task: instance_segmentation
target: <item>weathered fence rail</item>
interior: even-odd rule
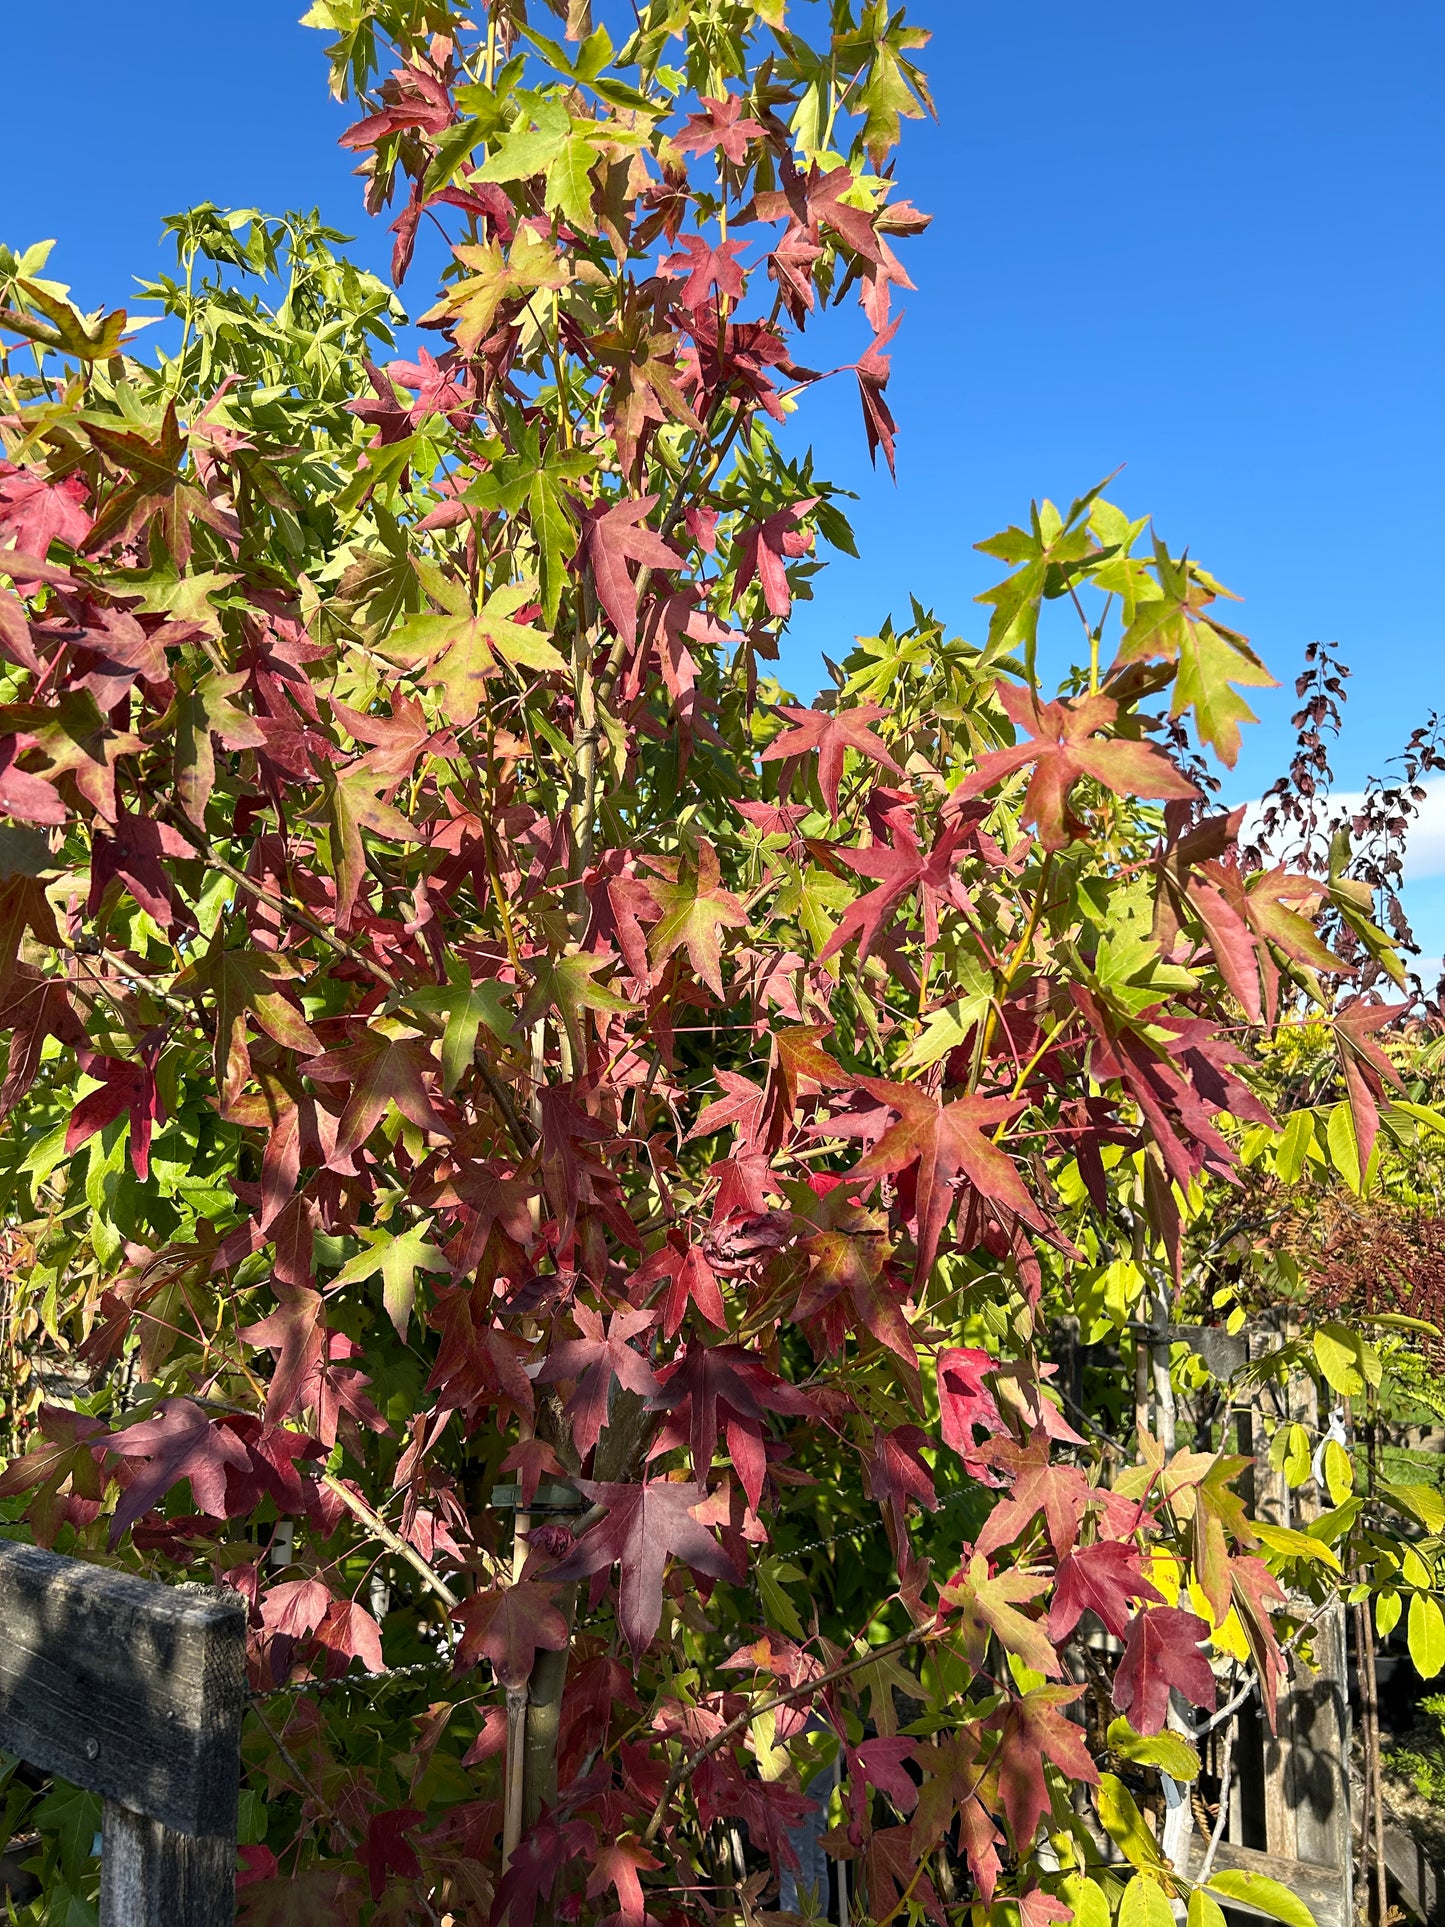
[[[230,1927],[234,1916],[240,1724],[246,1696],[243,1603],[205,1589],[169,1588],[28,1546],[0,1542],[0,1748],[103,1797],[100,1927]]]

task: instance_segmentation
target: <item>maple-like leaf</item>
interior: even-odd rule
[[[802,528],[801,523],[820,498],[812,497],[790,505],[759,522],[743,525],[736,538],[735,575],[732,603],[734,608],[755,578],[761,583],[769,613],[786,620],[792,607],[792,594],[785,568],[786,559],[803,557],[813,545],[813,531]]]
[[[249,680],[246,671],[226,674],[217,671],[200,677],[191,688],[179,690],[171,716],[174,729],[174,765],[178,798],[185,815],[199,830],[204,828],[206,807],[215,789],[216,771],[214,740],[233,751],[265,747],[267,734],[257,719],[233,701]]]
[[[637,642],[638,590],[630,566],[634,563],[650,569],[675,570],[686,557],[647,525],[645,519],[659,500],[655,495],[615,502],[585,515],[581,550],[590,568],[598,599],[620,638],[632,646]]]
[[[21,550],[43,560],[47,558],[51,544],[58,540],[73,548],[80,548],[92,525],[85,504],[90,494],[82,474],[71,474],[57,480],[23,465],[0,475],[0,530],[5,546]]]
[[[245,1035],[248,1015],[254,1018],[259,1028],[284,1047],[311,1059],[323,1055],[323,1048],[297,1006],[281,989],[302,974],[300,965],[275,952],[252,946],[228,947],[219,933],[201,957],[190,962],[173,983],[177,992],[209,991],[215,1002],[214,1057],[218,1090],[237,1097],[251,1069]]]
[[[1003,1473],[1004,1495],[995,1505],[978,1536],[975,1549],[986,1556],[1020,1537],[1035,1517],[1042,1514],[1054,1555],[1061,1558],[1074,1544],[1080,1522],[1094,1494],[1079,1466],[1052,1461],[1049,1437],[1040,1427],[1022,1447],[1006,1431],[986,1442],[981,1455]]]
[[[339,1123],[333,1164],[345,1164],[369,1136],[392,1103],[417,1129],[445,1138],[453,1136],[450,1124],[438,1111],[427,1087],[437,1068],[422,1041],[413,1036],[394,1036],[368,1028],[351,1044],[307,1061],[304,1074],[316,1082],[349,1084],[350,1092]]]
[[[720,150],[735,166],[744,162],[749,141],[764,138],[765,130],[760,122],[742,116],[743,102],[738,96],[727,95],[720,99],[703,96],[700,103],[705,112],[691,114],[681,131],[671,136],[673,145],[685,152],[704,153]]]
[[[421,1865],[414,1848],[405,1836],[428,1817],[419,1809],[401,1808],[370,1815],[357,1857],[367,1870],[372,1902],[380,1901],[394,1873],[409,1881],[421,1873]]]
[[[137,1177],[144,1183],[149,1175],[149,1151],[154,1124],[164,1121],[165,1111],[154,1074],[160,1039],[150,1039],[135,1062],[126,1062],[83,1048],[76,1050],[80,1068],[87,1076],[101,1079],[100,1088],[80,1099],[72,1107],[66,1129],[65,1148],[68,1157],[98,1131],[123,1114],[128,1114],[130,1158]]]
[[[501,1470],[516,1472],[519,1476],[519,1488],[523,1509],[528,1509],[535,1498],[543,1473],[558,1478],[566,1477],[566,1469],[551,1446],[545,1440],[534,1437],[520,1439],[513,1445],[501,1462]]]
[[[720,1428],[725,1429],[730,1459],[755,1510],[759,1504],[767,1462],[764,1441],[768,1413],[797,1417],[815,1414],[817,1404],[807,1393],[771,1372],[761,1358],[739,1346],[706,1344],[693,1339],[683,1356],[660,1373],[661,1383],[651,1400],[652,1409],[670,1413],[670,1421],[653,1445],[650,1457],[660,1456],[684,1437],[689,1441],[695,1478],[705,1484],[715,1456]]]
[[[858,1086],[899,1113],[899,1119],[846,1176],[853,1186],[916,1167],[917,1255],[915,1278],[925,1280],[932,1268],[942,1230],[954,1205],[956,1180],[966,1179],[983,1198],[1001,1205],[1037,1231],[1047,1229],[1047,1221],[1029,1193],[1011,1159],[984,1134],[986,1127],[1005,1121],[1023,1107],[1023,1100],[970,1095],[943,1105],[916,1086],[862,1078]]]
[[[1386,1082],[1405,1089],[1400,1073],[1373,1036],[1377,1031],[1401,1017],[1410,1008],[1405,1004],[1391,1006],[1354,1001],[1336,1015],[1333,1026],[1338,1059],[1342,1070],[1354,1128],[1362,1184],[1378,1130],[1378,1102]]]
[[[1161,657],[1177,665],[1170,714],[1176,718],[1192,705],[1199,739],[1215,749],[1227,767],[1234,767],[1240,747],[1240,723],[1258,720],[1237,692],[1237,686],[1275,687],[1275,682],[1244,637],[1206,614],[1220,592],[1220,587],[1186,557],[1175,563],[1156,536],[1154,546],[1159,588],[1138,601],[1118,653],[1121,666]]]
[[[243,1444],[227,1426],[213,1422],[194,1400],[176,1397],[162,1401],[157,1416],[106,1436],[105,1450],[136,1465],[136,1472],[120,1501],[110,1525],[109,1544],[114,1548],[125,1531],[183,1480],[188,1478],[196,1508],[214,1518],[226,1517],[226,1476],[228,1467],[243,1475],[249,1471],[249,1459]]]
[[[380,1273],[383,1283],[383,1305],[400,1339],[405,1342],[409,1320],[416,1298],[416,1274],[419,1269],[438,1274],[451,1270],[444,1253],[428,1240],[425,1226],[416,1224],[398,1233],[388,1228],[364,1229],[359,1233],[365,1243],[362,1251],[348,1261],[332,1282],[333,1290]]]
[[[534,1408],[533,1388],[522,1363],[531,1347],[515,1334],[494,1323],[488,1308],[490,1289],[455,1287],[438,1290],[428,1322],[442,1334],[427,1389],[437,1391],[439,1409],[470,1409],[480,1406],[520,1411],[530,1417]]]
[[[739,299],[744,292],[745,272],[736,257],[747,247],[747,242],[721,241],[715,245],[702,236],[687,234],[678,237],[678,251],[666,257],[661,265],[661,273],[685,283],[678,298],[684,308],[695,310],[705,305],[714,287],[724,299]]]
[[[43,775],[52,786],[68,776],[82,796],[108,824],[117,821],[116,775],[118,758],[139,753],[146,747],[139,736],[115,728],[88,690],[69,689],[47,704],[11,704],[0,707],[0,742],[11,731],[21,731],[52,765]],[[49,821],[55,819],[38,815],[28,820]]]
[[[608,394],[608,419],[617,447],[619,464],[627,477],[635,476],[642,452],[658,427],[671,420],[684,422],[700,434],[703,424],[682,389],[677,333],[656,330],[651,306],[624,313],[617,328],[593,337],[592,348],[600,363],[612,371]],[[697,512],[687,511],[690,530]]]
[[[1000,1732],[997,1768],[1001,1802],[1019,1852],[1026,1853],[1033,1843],[1040,1819],[1050,1809],[1050,1801],[1044,1770],[1046,1758],[1072,1782],[1093,1785],[1099,1784],[1099,1771],[1089,1752],[1083,1729],[1058,1709],[1078,1697],[1083,1688],[1071,1685],[1036,1688],[1010,1701],[987,1721]]]
[[[799,757],[811,751],[817,751],[819,788],[835,821],[839,814],[838,801],[845,751],[849,749],[897,775],[903,772],[870,725],[890,714],[883,707],[870,702],[832,712],[785,705],[778,710],[792,726],[773,739],[761,752],[761,761]]]
[[[217,506],[196,482],[194,471],[187,463],[188,438],[179,425],[175,399],[168,400],[153,441],[138,429],[109,426],[99,416],[87,422],[85,432],[98,450],[129,474],[130,479],[108,493],[84,544],[89,553],[133,543],[147,534],[158,535],[178,569],[183,570],[192,553],[192,521],[200,521],[224,539],[237,540],[240,534],[233,515]]]
[[[307,1867],[287,1877],[260,1878],[238,1889],[240,1927],[342,1927],[353,1918],[365,1898],[356,1880],[352,1862],[343,1866],[333,1865]]]
[[[953,794],[960,802],[977,796],[1020,768],[1035,765],[1023,802],[1021,821],[1037,825],[1041,847],[1052,852],[1066,847],[1078,827],[1068,807],[1072,786],[1086,774],[1120,795],[1182,799],[1193,799],[1199,792],[1162,751],[1153,745],[1106,734],[1118,718],[1118,703],[1098,694],[1044,704],[1026,687],[1001,681],[994,692],[1015,726],[1026,731],[1029,739],[986,754]]]
[[[520,227],[508,251],[500,241],[458,245],[453,251],[458,262],[473,272],[453,285],[434,308],[421,318],[420,325],[453,326],[457,346],[463,356],[470,357],[484,339],[505,304],[526,300],[539,290],[561,290],[573,280],[574,270],[564,254],[530,224]]]
[[[536,583],[526,579],[495,590],[474,610],[468,593],[438,579],[433,586],[448,605],[445,613],[411,616],[386,638],[385,653],[405,665],[421,665],[421,681],[441,688],[443,709],[451,724],[473,723],[486,700],[486,685],[503,662],[544,673],[564,671],[567,665],[546,632],[516,618],[531,605],[535,614]]]
[[[975,1554],[968,1567],[948,1582],[939,1599],[942,1608],[958,1610],[970,1662],[976,1670],[984,1669],[990,1633],[996,1635],[1003,1648],[1019,1656],[1034,1671],[1055,1679],[1063,1673],[1062,1664],[1042,1625],[1018,1610],[1019,1605],[1036,1599],[1052,1585],[1052,1575],[1015,1569],[990,1575],[987,1559]]]
[[[458,1673],[476,1665],[483,1655],[491,1661],[500,1685],[511,1687],[524,1684],[532,1671],[537,1649],[562,1650],[569,1637],[568,1624],[548,1587],[529,1579],[473,1594],[452,1609],[452,1616],[464,1628],[454,1658]]]
[[[723,994],[720,935],[722,929],[746,926],[747,914],[736,896],[721,886],[718,856],[710,842],[699,840],[694,865],[679,864],[675,880],[662,877],[648,880],[648,888],[662,913],[649,932],[648,955],[655,968],[666,962],[679,948],[685,948],[694,973],[721,998]]]
[[[727,1316],[718,1281],[700,1245],[689,1242],[681,1232],[670,1230],[663,1245],[643,1261],[631,1283],[641,1291],[654,1286],[660,1278],[669,1281],[662,1312],[663,1334],[671,1339],[679,1328],[690,1304],[695,1304],[704,1318],[718,1329],[726,1329]]]
[[[189,921],[189,915],[177,901],[170,877],[163,866],[163,858],[192,858],[195,850],[172,826],[120,809],[110,830],[97,826],[92,845],[91,887],[86,909],[94,916],[100,911],[111,879],[119,880],[137,903],[163,929],[170,930],[177,921]]]
[[[534,983],[515,1022],[517,1031],[527,1030],[550,1010],[558,1010],[572,1040],[575,1054],[582,1054],[581,1016],[586,1009],[610,1014],[635,1008],[629,1001],[594,980],[617,962],[613,955],[576,950],[560,956],[529,959],[526,966]]]
[[[975,1348],[950,1347],[938,1352],[935,1366],[942,1438],[945,1444],[958,1454],[970,1475],[986,1484],[997,1484],[996,1478],[981,1458],[974,1434],[977,1427],[990,1436],[1002,1429],[1002,1420],[994,1396],[983,1381],[999,1362],[988,1352]]]
[[[839,1352],[848,1327],[865,1332],[895,1354],[912,1381],[917,1376],[917,1353],[897,1289],[891,1286],[886,1267],[893,1251],[886,1215],[864,1209],[852,1200],[851,1189],[840,1184],[795,1210],[799,1231],[798,1251],[807,1263],[807,1272],[792,1312],[799,1321],[817,1321],[823,1333],[825,1350]]]
[[[956,824],[940,832],[931,851],[925,854],[910,830],[900,820],[890,823],[891,845],[876,843],[865,849],[833,848],[833,857],[857,873],[877,880],[877,887],[851,902],[818,958],[822,963],[857,938],[859,964],[863,963],[896,908],[910,891],[917,890],[924,914],[924,944],[929,952],[937,945],[939,909],[946,903],[966,913],[972,909],[971,898],[953,872],[958,845],[971,836],[971,825]]]
[[[12,736],[0,743],[0,813],[20,822],[54,826],[68,822],[70,812],[50,781],[46,777],[19,769],[17,759],[24,751],[22,740]]]
[[[1260,1683],[1261,1696],[1271,1733],[1277,1731],[1277,1694],[1285,1664],[1270,1614],[1288,1604],[1288,1596],[1263,1561],[1251,1555],[1229,1559],[1230,1601],[1241,1619]]]
[[[872,1452],[863,1464],[869,1490],[875,1502],[891,1508],[901,1537],[906,1508],[910,1500],[930,1512],[937,1510],[938,1502],[931,1471],[920,1455],[933,1442],[918,1426],[905,1425],[877,1433]]]
[[[1129,1601],[1144,1601],[1163,1605],[1163,1596],[1145,1576],[1141,1558],[1134,1545],[1106,1539],[1086,1548],[1071,1549],[1060,1561],[1048,1623],[1049,1636],[1058,1646],[1068,1639],[1085,1611],[1092,1611],[1115,1638],[1124,1638],[1130,1620]]]
[[[275,1426],[297,1408],[320,1360],[325,1339],[321,1293],[307,1286],[281,1283],[276,1287],[279,1306],[265,1318],[242,1328],[237,1336],[255,1349],[272,1349],[278,1355],[267,1391],[266,1422]]]
[[[369,873],[362,830],[395,842],[416,842],[421,840],[416,828],[384,797],[395,786],[359,762],[340,774],[328,765],[321,772],[322,796],[305,813],[308,818],[326,826],[331,849],[336,896],[336,921],[342,931],[350,927],[356,900]]]
[[[599,1848],[586,1888],[586,1898],[593,1900],[610,1886],[617,1894],[618,1913],[610,1918],[622,1922],[624,1927],[641,1927],[646,1918],[644,1895],[638,1875],[640,1870],[656,1870],[661,1864],[635,1839],[625,1837],[616,1841],[604,1841]]]
[[[644,1650],[656,1635],[661,1619],[663,1573],[670,1555],[717,1579],[735,1578],[733,1564],[719,1544],[692,1514],[707,1496],[699,1484],[656,1480],[635,1484],[576,1480],[577,1487],[590,1499],[606,1508],[606,1517],[584,1534],[564,1560],[547,1577],[557,1584],[585,1577],[615,1563],[619,1564],[618,1624],[636,1654]]]
[[[575,1389],[565,1409],[577,1451],[584,1457],[591,1451],[608,1420],[611,1387],[614,1381],[640,1397],[649,1397],[658,1390],[658,1380],[645,1356],[628,1342],[656,1324],[656,1314],[649,1310],[615,1311],[604,1332],[601,1315],[578,1303],[572,1311],[582,1337],[554,1341],[537,1376],[537,1382],[550,1384],[566,1379],[575,1381]]]
[[[1113,1704],[1141,1736],[1150,1737],[1162,1731],[1166,1720],[1171,1689],[1180,1691],[1196,1706],[1212,1710],[1216,1697],[1215,1680],[1202,1644],[1209,1637],[1209,1628],[1197,1615],[1177,1607],[1158,1606],[1139,1612],[1128,1628],[1125,1649],[1114,1677]]]

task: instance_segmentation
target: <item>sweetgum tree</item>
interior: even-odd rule
[[[1240,857],[1239,820],[1207,803],[1206,759],[1232,763],[1262,664],[1218,612],[1219,584],[1096,491],[984,542],[1003,570],[979,647],[924,614],[857,645],[810,708],[770,679],[780,631],[846,519],[788,420],[824,378],[856,384],[869,449],[895,460],[886,390],[906,239],[924,225],[891,173],[901,122],[927,109],[919,30],[881,4],[650,0],[625,21],[512,0],[324,0],[315,7],[372,213],[392,213],[398,285],[423,229],[446,250],[414,359],[396,358],[397,296],[344,259],[318,220],[197,208],[171,221],[180,272],[151,286],[171,346],[142,358],[125,314],[79,315],[37,251],[2,257],[6,460],[0,476],[0,903],[12,1450],[0,1497],[38,1541],[168,1578],[214,1578],[249,1601],[256,1706],[247,1724],[241,1905],[252,1920],[706,1920],[771,1907],[821,1786],[855,1918],[1162,1920],[1193,1883],[1148,1831],[1116,1768],[1197,1771],[1188,1739],[1229,1679],[1273,1696],[1341,1562],[1255,1531],[1232,1487],[1241,1459],[1062,1407],[1042,1347],[1050,1311],[1094,1292],[1124,1335],[1182,1279],[1190,1224],[1272,1122],[1256,1088],[1259,1042],[1308,1005],[1337,1053],[1363,1157],[1389,1070],[1345,959],[1314,928],[1328,902],[1372,958],[1390,947],[1348,888]],[[86,1826],[60,1792],[40,1812],[51,1915],[84,1904]],[[1079,1723],[1084,1627],[1121,1641],[1107,1729]],[[826,377],[801,359],[808,325],[857,296],[855,361]],[[1080,664],[1053,694],[1039,679],[1044,614],[1079,622]]]

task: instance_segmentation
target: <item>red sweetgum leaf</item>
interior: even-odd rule
[[[367,1871],[373,1903],[380,1900],[393,1873],[410,1880],[420,1875],[421,1867],[415,1850],[404,1836],[427,1817],[422,1811],[411,1809],[396,1809],[368,1816],[364,1839],[358,1852],[358,1858]]]
[[[304,1074],[314,1081],[350,1085],[349,1096],[339,1124],[332,1165],[346,1165],[355,1150],[365,1143],[391,1103],[420,1130],[446,1139],[452,1136],[451,1126],[435,1106],[427,1084],[438,1076],[438,1068],[422,1040],[412,1037],[393,1037],[368,1028],[354,1043],[305,1062]]]
[[[565,1409],[577,1451],[584,1457],[592,1450],[608,1420],[611,1387],[614,1381],[645,1399],[657,1391],[658,1380],[646,1358],[628,1342],[656,1324],[656,1314],[650,1310],[621,1310],[613,1313],[604,1336],[601,1316],[579,1303],[572,1313],[583,1335],[579,1338],[558,1340],[553,1343],[536,1378],[538,1383],[551,1384],[567,1378],[577,1383]]]
[[[1046,1757],[1071,1781],[1097,1786],[1099,1771],[1088,1750],[1083,1729],[1057,1709],[1078,1697],[1083,1688],[1073,1685],[1037,1688],[1009,1702],[988,1721],[1001,1732],[997,1764],[1002,1805],[1020,1855],[1027,1852],[1035,1837],[1040,1819],[1051,1806],[1044,1770]]]
[[[813,750],[818,754],[818,780],[822,794],[835,821],[839,813],[838,803],[845,751],[849,749],[897,775],[903,773],[884,744],[869,725],[891,713],[875,703],[866,703],[834,712],[784,705],[778,711],[792,724],[762,750],[760,761],[799,757]]]
[[[967,1179],[983,1198],[1002,1205],[1035,1230],[1045,1231],[1049,1224],[1026,1188],[1011,1158],[985,1135],[985,1129],[1011,1117],[1025,1107],[1025,1100],[969,1095],[944,1105],[916,1086],[865,1077],[857,1086],[898,1112],[900,1121],[888,1128],[876,1146],[847,1173],[846,1182],[854,1185],[916,1167],[917,1229],[916,1280],[925,1280],[931,1271],[941,1234],[955,1203],[954,1182]]]
[[[1092,1546],[1068,1552],[1058,1564],[1055,1593],[1048,1619],[1049,1637],[1059,1646],[1067,1640],[1085,1611],[1093,1611],[1113,1637],[1124,1638],[1130,1619],[1130,1600],[1164,1604],[1163,1597],[1144,1575],[1141,1558],[1135,1546],[1116,1541],[1102,1541]]]
[[[105,1450],[137,1466],[110,1524],[109,1543],[112,1549],[130,1526],[160,1501],[184,1479],[189,1479],[196,1508],[214,1518],[226,1517],[226,1475],[228,1467],[243,1475],[249,1471],[250,1460],[243,1444],[228,1427],[211,1421],[199,1405],[186,1397],[163,1400],[157,1416],[106,1436]]]
[[[656,1635],[661,1619],[663,1576],[668,1556],[678,1557],[690,1566],[719,1580],[737,1577],[731,1561],[716,1540],[691,1514],[707,1497],[701,1485],[657,1480],[634,1484],[576,1480],[577,1487],[590,1499],[606,1508],[606,1516],[577,1542],[570,1554],[547,1575],[554,1584],[584,1578],[616,1562],[619,1566],[618,1623],[635,1653],[643,1651]]]
[[[1182,1692],[1194,1705],[1211,1710],[1216,1702],[1216,1686],[1210,1663],[1200,1644],[1209,1636],[1209,1629],[1197,1615],[1176,1607],[1159,1606],[1139,1612],[1129,1626],[1124,1653],[1114,1677],[1113,1698],[1115,1707],[1141,1736],[1151,1737],[1164,1729],[1171,1688]]]
[[[454,1657],[458,1673],[476,1665],[483,1655],[491,1661],[499,1683],[506,1687],[523,1685],[531,1674],[537,1649],[562,1650],[570,1636],[566,1619],[555,1604],[550,1588],[529,1579],[473,1594],[453,1608],[451,1616],[464,1628]]]
[[[942,1440],[961,1458],[970,1475],[989,1485],[997,1482],[980,1458],[974,1434],[976,1427],[991,1435],[1001,1430],[1002,1422],[994,1396],[983,1381],[998,1363],[985,1349],[953,1347],[939,1351],[935,1362]]]
[[[1037,824],[1041,846],[1049,852],[1065,848],[1077,829],[1067,806],[1071,789],[1086,774],[1120,795],[1193,799],[1199,792],[1159,748],[1147,743],[1103,735],[1118,719],[1118,704],[1099,694],[1043,704],[1025,687],[1001,680],[994,692],[1015,725],[1027,731],[1029,740],[986,754],[954,793],[958,801],[977,796],[1017,770],[1032,764],[1034,769],[1023,803],[1022,822]]]
[[[655,1870],[662,1864],[633,1838],[624,1837],[617,1841],[604,1841],[597,1851],[592,1871],[587,1882],[586,1897],[594,1900],[610,1886],[616,1891],[619,1911],[615,1918],[629,1927],[639,1927],[645,1916],[644,1897],[638,1870]]]

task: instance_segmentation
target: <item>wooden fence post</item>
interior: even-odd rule
[[[245,1608],[240,1598],[201,1588],[172,1588],[26,1546],[0,1541],[0,1747],[103,1798],[100,1927],[232,1927],[234,1908],[240,1723],[245,1701]]]

